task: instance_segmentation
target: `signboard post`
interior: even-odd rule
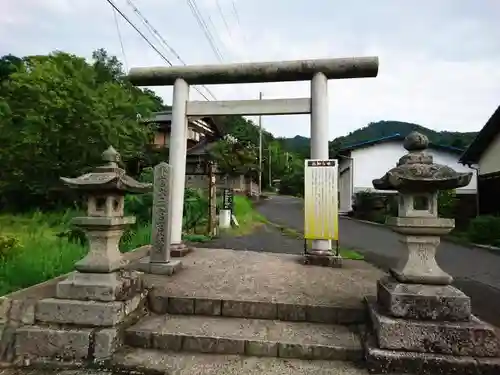
[[[232,189],[226,188],[224,189],[223,190],[223,209],[226,210],[230,210],[231,212],[233,211],[234,195]]]
[[[231,227],[231,219],[232,215],[234,198],[234,194],[232,189],[225,188],[223,189],[222,204],[222,208],[219,214],[219,227],[222,229],[227,229]]]
[[[329,240],[336,241],[336,256],[338,256],[338,161],[333,159],[328,160],[308,159],[305,162],[304,184],[305,182],[304,207],[305,218],[304,227],[304,237],[306,241],[311,240]]]

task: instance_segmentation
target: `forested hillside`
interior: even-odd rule
[[[465,149],[470,144],[477,134],[476,132],[467,132],[463,133],[459,132],[439,131],[435,131],[417,124],[398,121],[378,121],[370,124],[354,131],[345,136],[339,137],[330,142],[330,146],[331,154],[340,148],[349,145],[380,138],[392,135],[398,133],[404,136],[415,130],[427,135],[432,143]],[[292,138],[282,138],[280,141],[287,150],[298,153],[305,157],[309,157],[309,138],[300,136],[296,136]]]

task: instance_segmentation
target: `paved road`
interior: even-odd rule
[[[481,249],[471,248],[449,242],[443,241],[438,249],[437,260],[441,267],[455,278],[455,285],[472,297],[475,312],[484,319],[500,327],[500,256],[489,253]],[[394,265],[400,255],[407,253],[399,239],[399,235],[384,227],[363,223],[345,218],[341,218],[339,224],[339,238],[341,246],[354,248],[365,255],[366,260],[380,267],[385,269]],[[293,197],[273,196],[259,207],[260,212],[271,221],[301,231],[303,230],[303,200]]]
[[[270,225],[262,225],[250,234],[236,237],[232,236],[223,236],[207,243],[202,244],[198,246],[213,248],[222,248],[240,250],[258,251],[279,253],[296,254],[301,255],[304,250],[304,244],[303,240],[288,237],[283,235],[280,230]]]

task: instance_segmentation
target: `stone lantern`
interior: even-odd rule
[[[75,265],[76,271],[57,284],[54,298],[45,298],[38,301],[35,310],[35,325],[19,327],[16,331],[16,355],[20,358],[37,358],[75,361],[90,360],[100,363],[109,359],[122,343],[124,323],[131,324],[145,313],[146,292],[142,286],[139,272],[124,269],[125,264],[118,247],[122,233],[127,226],[135,221],[134,217],[124,217],[124,197],[126,193],[139,193],[149,190],[150,185],[140,183],[126,175],[125,171],[118,167],[119,154],[110,146],[102,155],[106,164],[97,168],[92,172],[76,178],[61,178],[71,188],[78,189],[85,193],[88,199],[87,216],[74,218],[72,223],[86,232],[89,244],[89,253]]]
[[[71,278],[58,285],[57,294],[59,298],[72,298],[81,293],[85,294],[89,293],[89,284],[98,287],[95,294],[86,297],[90,299],[107,300],[113,300],[123,298],[118,295],[128,289],[123,287],[123,283],[131,284],[130,276],[124,280],[120,271],[125,265],[119,249],[119,243],[124,230],[131,224],[135,223],[135,217],[124,217],[124,198],[126,193],[142,193],[151,189],[151,184],[141,183],[126,175],[125,171],[119,167],[117,163],[120,159],[120,155],[112,146],[102,153],[102,157],[106,164],[95,168],[93,172],[85,174],[76,178],[60,178],[63,182],[71,188],[78,189],[87,195],[87,216],[74,218],[71,224],[84,230],[87,236],[89,244],[89,253],[74,265],[78,272]]]
[[[414,131],[405,138],[404,147],[409,153],[400,158],[398,164],[379,179],[373,180],[374,188],[382,190],[394,190],[398,192],[398,217],[389,218],[386,223],[394,231],[402,235],[401,241],[407,249],[407,255],[402,257],[398,265],[390,271],[390,275],[379,280],[377,287],[377,301],[368,301],[372,329],[367,340],[367,357],[369,369],[376,372],[398,372],[413,371],[420,374],[476,373],[477,366],[482,366],[489,371],[494,366],[492,359],[499,355],[499,345],[494,328],[481,321],[471,314],[471,302],[469,297],[451,285],[453,278],[438,266],[435,256],[441,236],[448,234],[454,227],[454,219],[438,218],[438,194],[440,190],[449,190],[469,185],[473,173],[458,173],[448,166],[435,164],[432,156],[426,152],[429,142],[426,136]]]

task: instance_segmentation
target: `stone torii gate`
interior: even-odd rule
[[[184,246],[181,238],[186,165],[187,116],[243,115],[266,115],[311,114],[311,159],[329,159],[328,144],[329,140],[328,129],[328,100],[327,83],[329,79],[339,79],[377,77],[378,71],[378,57],[354,57],[349,58],[324,59],[216,65],[131,68],[128,77],[131,83],[137,86],[156,86],[173,85],[172,119],[170,140],[169,161],[172,167],[173,179],[171,197],[171,245],[182,252]],[[311,98],[256,100],[214,101],[189,101],[189,85],[198,85],[300,81],[311,80]],[[314,240],[311,252],[325,255],[331,248],[331,242],[327,240]]]

